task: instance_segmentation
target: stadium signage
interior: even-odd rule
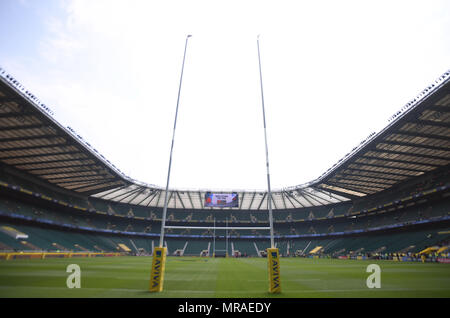
[[[161,273],[161,262],[160,260],[156,260],[155,263],[155,265],[153,269],[153,275],[152,288],[156,288],[159,284]]]
[[[281,292],[280,269],[279,257],[279,253],[277,248],[268,248],[267,251],[268,258],[269,280],[269,292],[272,293],[279,293]]]
[[[207,207],[238,207],[239,205],[238,193],[232,192],[234,193],[218,193],[206,192],[205,197],[205,201],[204,206]]]
[[[448,258],[439,258],[436,260],[440,263],[445,263],[450,264],[450,259]]]
[[[273,276],[274,276],[272,281],[273,283],[273,288],[275,288],[275,289],[279,287],[279,282],[280,284],[279,277],[279,264],[277,260],[272,260],[272,266]]]
[[[149,287],[150,292],[161,292],[163,289],[164,273],[164,269],[166,254],[166,248],[155,248],[153,258],[151,271],[150,284],[150,289]]]

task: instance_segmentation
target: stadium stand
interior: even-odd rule
[[[307,184],[273,191],[275,241],[282,256],[366,258],[371,257],[390,259],[415,255],[448,255],[450,219],[450,180],[449,175],[450,153],[450,80],[448,71],[403,108],[403,112],[379,133],[370,136],[316,180]],[[77,253],[81,255],[111,253],[134,255],[150,255],[158,242],[161,224],[164,190],[129,178],[107,160],[71,129],[62,127],[39,101],[4,70],[0,69],[0,247],[2,259],[8,252]],[[170,255],[212,256],[214,251],[231,256],[262,256],[269,243],[268,232],[263,230],[216,230],[212,227],[268,226],[268,192],[239,191],[239,208],[207,208],[202,204],[206,190],[197,191],[171,189],[169,195],[167,225],[206,226],[210,229],[169,229],[166,233],[166,244]]]

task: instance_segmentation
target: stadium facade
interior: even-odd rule
[[[410,257],[414,254],[447,255],[450,230],[449,172],[450,152],[450,70],[431,84],[393,116],[384,129],[369,136],[317,179],[305,184],[273,190],[271,196],[274,220],[275,240],[282,256],[372,257]],[[0,68],[0,253],[1,257],[22,257],[12,252],[44,252],[51,256],[59,257],[77,252],[91,255],[150,254],[159,242],[165,188],[140,182],[125,175],[71,128],[63,126],[55,120],[50,109],[6,71]],[[227,208],[204,207],[206,192],[225,192],[218,189],[170,189],[168,195],[168,218],[165,244],[170,255],[212,256],[215,251],[232,256],[262,256],[271,243],[266,230],[235,230],[240,227],[267,227],[269,223],[267,209],[269,196],[267,192],[234,189],[239,198],[239,207]],[[206,229],[177,229],[176,226],[194,226]]]

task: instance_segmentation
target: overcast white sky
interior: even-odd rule
[[[54,111],[54,117],[65,126],[70,126],[122,171],[140,181],[165,187],[172,131],[185,37],[192,33],[188,48],[180,103],[170,188],[266,189],[264,141],[256,40],[258,33],[260,38],[272,188],[281,188],[309,182],[318,177],[371,133],[383,129],[392,115],[450,67],[450,2],[444,1],[153,1],[75,0],[59,1],[41,0],[0,0],[0,64]]]

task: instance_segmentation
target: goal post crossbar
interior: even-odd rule
[[[204,226],[164,226],[165,229],[207,229],[226,230],[270,230],[270,227],[224,227]]]

